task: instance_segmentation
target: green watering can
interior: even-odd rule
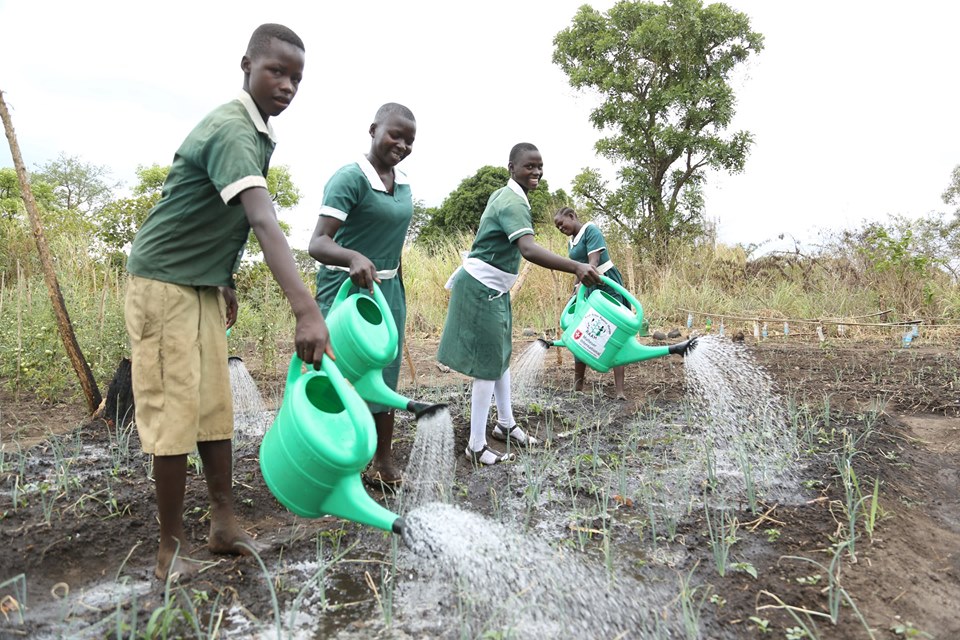
[[[655,347],[640,344],[635,338],[640,333],[645,333],[645,324],[641,305],[626,289],[607,277],[601,275],[601,280],[623,296],[634,309],[628,308],[608,293],[598,289],[585,298],[583,285],[578,289],[577,295],[568,302],[560,317],[560,325],[563,332],[560,339],[552,343],[543,339],[538,339],[547,346],[563,346],[568,348],[578,359],[599,372],[606,372],[615,367],[654,358],[675,354],[683,355],[695,346],[696,338],[672,345]]]
[[[402,534],[404,523],[402,518],[381,506],[369,496],[363,486],[360,473],[372,459],[377,442],[374,420],[365,402],[345,379],[331,358],[323,357],[320,372],[308,367],[307,373],[301,373],[303,361],[295,355],[291,361],[282,403],[272,427],[263,438],[260,448],[260,466],[267,486],[280,503],[297,515],[308,518],[331,515]]]
[[[348,294],[353,285],[350,279],[346,279],[341,286],[325,318],[337,364],[346,379],[352,383],[357,392],[364,400],[412,412],[419,418],[446,406],[442,404],[431,405],[406,398],[388,387],[384,381],[382,371],[396,358],[398,351],[398,331],[390,308],[379,287],[374,283],[372,297],[367,291],[361,290]]]

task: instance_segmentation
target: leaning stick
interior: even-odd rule
[[[91,370],[82,353],[70,320],[54,267],[52,257],[43,230],[37,205],[31,189],[26,170],[7,107],[0,90],[0,114],[21,188],[22,198],[30,220],[51,303],[54,311],[62,342],[75,371],[85,395],[89,412],[93,414],[100,405],[102,398]]]

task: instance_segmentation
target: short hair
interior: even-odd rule
[[[537,147],[531,143],[522,142],[517,144],[511,149],[509,157],[509,162],[515,162],[519,156],[523,153],[531,151],[539,151]]]
[[[574,209],[565,206],[558,209],[554,216],[554,220],[555,220],[563,216],[568,216],[573,218],[578,219],[578,217]]]
[[[395,114],[415,122],[416,120],[411,110],[405,106],[397,103],[390,102],[382,105],[377,111],[374,119],[374,123],[381,124],[390,116]]]
[[[250,38],[245,55],[249,58],[255,58],[263,54],[269,46],[272,39],[275,38],[288,43],[304,51],[306,50],[301,39],[297,34],[287,27],[279,24],[271,23],[265,23],[256,28]]]

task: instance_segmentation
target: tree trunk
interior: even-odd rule
[[[62,341],[85,394],[89,411],[91,415],[96,411],[101,403],[101,396],[91,370],[82,354],[73,329],[53,265],[53,261],[44,235],[39,213],[30,185],[7,107],[0,90],[0,113],[8,140],[16,172],[21,186],[22,196],[31,224],[33,233],[37,246],[46,284]]]

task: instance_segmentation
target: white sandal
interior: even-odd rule
[[[501,425],[497,424],[493,429],[491,434],[494,439],[504,442],[509,442],[514,445],[525,447],[535,446],[540,444],[539,440],[526,434],[520,426],[515,426],[510,430],[509,434],[505,433]]]
[[[476,465],[491,466],[499,463],[508,461],[514,459],[514,454],[510,453],[500,453],[492,449],[485,444],[480,451],[474,451],[468,446],[465,450],[465,456]]]

